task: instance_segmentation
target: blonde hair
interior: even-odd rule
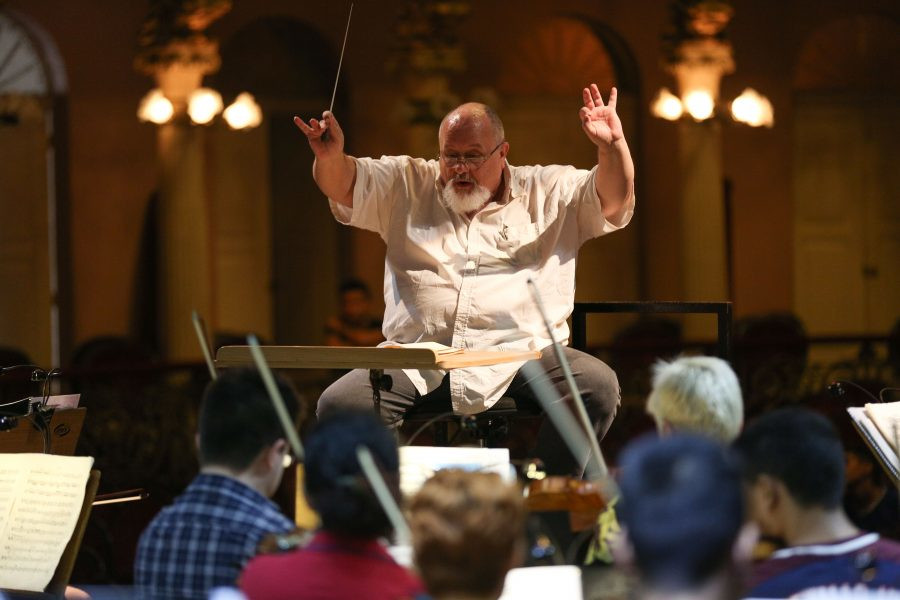
[[[702,434],[727,443],[734,440],[740,432],[743,422],[743,404],[740,386],[736,375],[727,362],[718,358],[703,356],[679,357],[673,362],[658,361],[653,369],[653,388],[647,401],[647,411],[655,418],[659,431],[666,422],[676,430]]]
[[[449,594],[461,594],[490,597],[499,597],[507,571],[515,564],[524,546],[525,507],[521,492],[517,486],[507,484],[495,473],[469,472],[457,469],[440,470],[427,481],[412,501],[410,509],[410,524],[415,565],[429,592],[437,597]]]

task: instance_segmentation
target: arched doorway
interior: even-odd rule
[[[43,367],[59,366],[63,350],[68,344],[70,292],[66,190],[64,172],[65,97],[67,85],[62,61],[54,43],[38,25],[15,11],[0,7],[0,216],[0,345],[18,348]]]
[[[500,111],[511,147],[509,160],[516,164],[570,164],[582,168],[591,168],[596,162],[596,149],[584,135],[578,123],[579,92],[587,82],[597,83],[604,97],[614,85],[619,93],[617,109],[636,161],[639,154],[637,146],[640,103],[636,63],[621,38],[604,24],[566,17],[555,17],[522,34],[511,51],[505,54],[498,88],[502,96]],[[583,301],[640,299],[644,281],[642,269],[640,216],[637,212],[632,223],[622,231],[585,244],[579,253],[576,277],[576,300]],[[588,339],[594,344],[608,342],[615,330],[631,318],[625,315],[588,320]]]

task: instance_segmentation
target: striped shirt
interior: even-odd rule
[[[882,539],[875,533],[865,533],[855,537],[830,543],[804,545],[785,548],[774,552],[770,558],[757,565],[747,598],[756,600],[789,597],[799,592],[815,588],[860,584],[871,589],[900,589],[900,543]]]

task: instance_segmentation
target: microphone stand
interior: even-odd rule
[[[57,367],[47,371],[35,364],[22,364],[0,368],[0,376],[12,371],[22,369],[32,369],[30,381],[41,384],[41,394],[39,402],[32,402],[31,398],[25,398],[0,405],[0,431],[8,431],[14,429],[18,424],[18,418],[24,417],[29,419],[42,436],[43,448],[43,453],[49,454],[51,442],[49,424],[54,408],[46,406],[50,395],[50,386],[52,378],[60,375],[60,371]]]

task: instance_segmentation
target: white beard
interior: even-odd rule
[[[464,215],[481,209],[489,200],[491,196],[491,192],[483,186],[474,182],[474,188],[467,193],[460,193],[452,186],[453,180],[449,180],[442,190],[440,197],[443,204],[457,214]]]

